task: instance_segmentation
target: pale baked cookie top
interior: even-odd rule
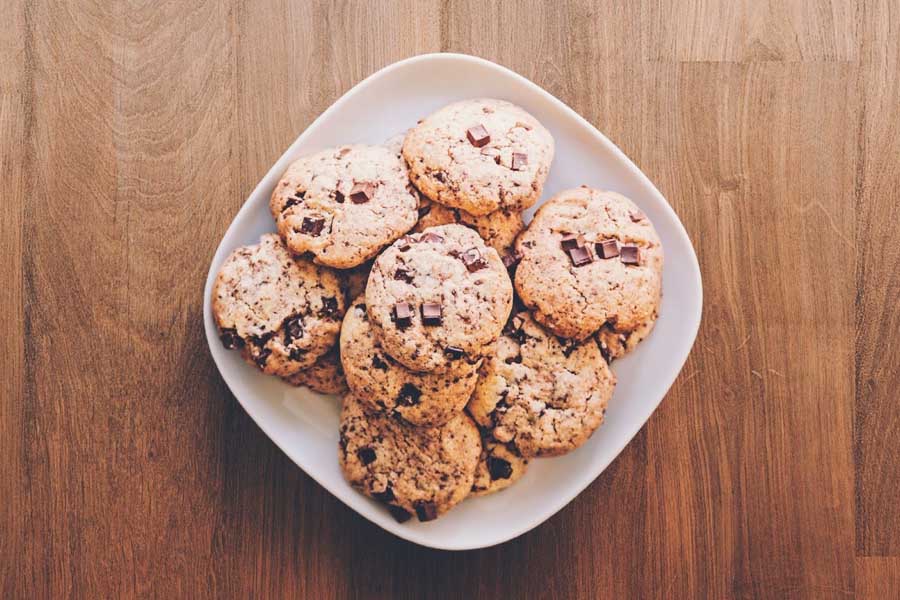
[[[344,398],[340,424],[339,460],[344,476],[350,484],[367,495],[388,505],[395,518],[402,522],[414,514],[422,521],[433,520],[464,499],[470,492],[481,449],[478,429],[466,412],[461,412],[443,426],[432,428],[412,427],[391,414],[369,414],[364,411],[364,405],[351,393]]]
[[[370,321],[385,351],[409,369],[426,372],[450,368],[456,361],[463,360],[473,363],[487,354],[503,328],[511,307],[512,289],[508,274],[496,251],[486,246],[477,233],[461,225],[443,225],[405,236],[386,249],[374,262],[366,291],[366,303]]]
[[[410,177],[418,189],[430,199],[450,207],[460,208],[474,215],[483,215],[502,209],[513,212],[519,212],[533,205],[540,196],[554,153],[553,137],[534,117],[518,106],[502,100],[488,99],[473,99],[450,104],[425,118],[406,135],[402,150],[408,164]]]
[[[468,410],[479,425],[489,430],[495,440],[512,446],[524,457],[561,455],[585,443],[603,421],[607,404],[613,393],[616,380],[593,340],[582,342],[560,340],[536,323],[526,311],[512,317],[497,345],[497,351],[483,363],[478,384],[468,405]]]
[[[270,201],[270,209],[276,221],[277,229],[289,249],[295,254],[312,253],[316,262],[339,268],[349,268],[359,265],[373,257],[383,248],[411,228],[417,220],[418,198],[408,179],[405,163],[396,153],[382,146],[349,145],[327,150],[303,157],[292,163],[276,186]]]
[[[630,200],[621,194],[582,187],[561,192],[540,207],[526,230],[519,236],[516,246],[522,257],[515,273],[516,291],[538,321],[562,337],[584,339],[606,326],[613,332],[626,334],[641,329],[648,331],[647,324],[654,320],[660,303],[663,259],[663,249],[656,231],[647,216]]]
[[[259,244],[237,248],[221,266],[214,285],[212,309],[225,348],[239,348],[245,359],[267,373],[282,376],[290,375],[312,364],[336,343],[346,303],[337,277],[332,270],[315,264],[308,260],[293,258],[275,234],[262,235]]]
[[[370,410],[395,414],[414,425],[431,427],[444,424],[462,411],[475,386],[479,364],[470,364],[466,361],[457,361],[453,367],[437,373],[422,373],[411,371],[390,357],[381,347],[369,322],[364,297],[359,297],[348,310],[343,323],[340,340],[341,354],[349,387],[360,401],[366,403]]]

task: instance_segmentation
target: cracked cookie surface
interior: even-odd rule
[[[310,366],[301,369],[297,372],[284,378],[287,383],[294,386],[305,386],[312,390],[323,394],[342,395],[348,391],[346,380],[337,346],[334,346]]]
[[[364,297],[359,297],[346,312],[340,338],[341,353],[348,384],[360,401],[366,403],[370,411],[393,413],[414,425],[432,427],[444,424],[462,411],[475,386],[479,364],[472,365],[465,361],[458,361],[452,368],[436,373],[420,373],[411,371],[390,357],[381,347],[369,322]]]
[[[343,474],[349,483],[367,495],[388,505],[396,519],[402,521],[415,514],[421,521],[433,520],[464,499],[470,492],[481,451],[481,444],[478,429],[466,412],[461,412],[443,426],[432,428],[413,427],[392,415],[366,413],[362,403],[351,393],[344,397],[340,423],[339,461]]]
[[[336,343],[345,307],[345,301],[336,274],[330,269],[315,264],[308,260],[293,258],[276,234],[264,234],[258,244],[236,249],[221,266],[214,285],[212,308],[223,345],[229,349],[240,349],[244,358],[268,374],[287,376],[311,365]]]
[[[529,313],[523,311],[512,317],[498,343],[496,352],[482,363],[479,381],[467,408],[479,426],[487,429],[498,442],[510,444],[524,457],[560,455],[575,449],[586,442],[603,421],[606,407],[615,387],[615,377],[592,339],[581,343],[558,339],[534,321]]]
[[[405,236],[386,249],[375,261],[366,287],[366,303],[370,321],[385,351],[409,369],[424,372],[447,369],[460,360],[474,363],[487,354],[503,328],[511,307],[512,289],[508,274],[496,251],[486,246],[477,233],[461,225],[443,225]],[[434,312],[431,318],[425,315],[430,305]]]
[[[533,311],[535,319],[558,335],[566,338],[585,339],[605,327],[609,333],[626,335],[637,332],[636,340],[647,333],[658,312],[661,295],[663,248],[652,223],[632,201],[620,194],[583,187],[561,192],[540,207],[528,227],[518,238],[516,247],[521,256],[515,275],[515,287],[523,302]],[[616,343],[619,352],[627,349],[627,344]],[[615,342],[604,334],[607,342]]]
[[[534,204],[540,196],[554,153],[553,137],[535,118],[520,107],[502,100],[490,99],[473,99],[453,103],[424,118],[407,134],[401,150],[409,166],[410,177],[418,189],[430,199],[450,207],[460,208],[474,215],[483,215],[502,209],[513,212],[521,212]]]
[[[487,245],[492,247],[500,254],[501,258],[512,251],[516,237],[524,228],[524,222],[520,213],[500,210],[481,216],[475,216],[461,209],[447,207],[424,198],[420,201],[419,210],[419,220],[412,231],[420,232],[430,227],[448,224],[461,224],[474,230],[480,235]]]
[[[487,495],[505,489],[520,479],[524,474],[528,465],[528,460],[520,456],[516,450],[508,445],[496,441],[490,433],[482,429],[482,451],[476,471],[471,493],[474,496]]]
[[[396,153],[382,146],[346,145],[303,157],[292,163],[276,186],[270,201],[270,208],[278,230],[288,248],[295,254],[311,253],[317,263],[344,269],[359,265],[372,258],[383,248],[411,228],[417,220],[418,197],[408,178],[405,163]]]

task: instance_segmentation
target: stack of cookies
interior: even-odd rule
[[[344,146],[304,157],[292,164],[274,190],[270,205],[278,234],[266,234],[257,245],[237,249],[223,264],[214,288],[213,309],[225,347],[239,349],[246,360],[265,372],[324,393],[343,394],[338,460],[352,486],[385,505],[397,519],[433,520],[467,497],[499,491],[521,478],[531,458],[560,455],[581,446],[601,424],[616,383],[608,363],[633,349],[650,331],[657,316],[661,291],[662,246],[647,216],[625,196],[584,187],[561,192],[543,204],[526,229],[521,213],[538,201],[552,161],[555,141],[533,115],[506,101],[482,99],[456,102],[419,121],[415,128],[379,146]]]

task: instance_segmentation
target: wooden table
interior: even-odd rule
[[[299,597],[304,598],[523,597],[888,597],[900,593],[900,3],[895,0],[540,2],[429,1],[367,2],[29,2],[5,0],[0,28],[0,392],[0,596],[5,597]],[[269,166],[314,117],[366,75],[400,58],[439,50],[474,53],[513,68],[558,96],[602,130],[648,174],[676,209],[695,243],[705,282],[706,311],[695,349],[664,403],[618,459],[580,497],[541,527],[500,547],[464,553],[436,552],[399,541],[350,511],[294,466],[252,422],[225,387],[208,354],[201,324],[202,287],[211,256],[232,217]]]

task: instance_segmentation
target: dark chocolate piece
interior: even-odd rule
[[[484,146],[490,142],[491,138],[487,130],[483,125],[479,124],[478,126],[472,127],[467,130],[466,135],[470,143],[474,146],[480,148]]]
[[[528,154],[512,152],[511,169],[517,171],[521,170],[528,164],[527,155]]]
[[[284,336],[284,341],[286,345],[290,345],[292,340],[303,337],[304,331],[303,319],[301,315],[293,315],[293,316],[286,318],[283,324]]]
[[[405,302],[395,303],[393,311],[394,320],[397,327],[402,328],[411,325],[413,312],[411,305]]]
[[[459,258],[465,265],[469,272],[474,272],[487,267],[486,261],[482,258],[481,254],[477,248],[470,248],[461,254]]]
[[[462,358],[466,355],[463,349],[453,346],[449,346],[445,348],[444,352],[446,356],[453,360],[457,360]]]
[[[337,203],[344,203],[345,199],[345,197],[343,193],[339,190],[335,190],[334,194],[334,198]]]
[[[437,518],[437,507],[433,502],[427,501],[418,501],[414,503],[414,508],[419,521],[425,522],[433,520]]]
[[[627,265],[636,265],[640,264],[640,249],[636,246],[622,246],[620,250],[620,258],[622,262]]]
[[[229,350],[241,347],[243,346],[243,340],[239,337],[235,328],[226,328],[221,330],[220,339],[224,347]]]
[[[266,364],[268,358],[271,353],[271,348],[264,347],[260,349],[258,356],[255,358],[255,362],[260,369],[264,368]]]
[[[392,505],[388,505],[387,508],[390,513],[395,520],[399,523],[403,523],[407,521],[411,518],[411,514],[402,508]]]
[[[595,244],[596,254],[603,259],[610,259],[619,256],[619,249],[617,241],[614,239],[607,239]]]
[[[414,278],[412,272],[407,269],[402,267],[398,267],[394,274],[394,279],[399,281],[403,281],[409,284],[413,282]]]
[[[411,248],[409,236],[404,236],[397,241],[397,247],[399,251],[404,252],[408,251]]]
[[[422,303],[421,310],[423,324],[428,325],[440,325],[442,322],[442,305],[439,303]]]
[[[508,479],[512,474],[512,468],[510,464],[507,460],[490,456],[487,459],[487,466],[492,480],[503,479]]]
[[[322,299],[323,307],[319,312],[319,316],[324,317],[334,317],[338,315],[338,303],[336,297],[326,297]]]
[[[375,452],[372,448],[368,447],[362,447],[357,450],[356,454],[359,459],[363,465],[368,465],[376,460],[377,457]]]
[[[573,265],[573,266],[578,267],[591,263],[593,259],[589,250],[586,246],[571,248],[568,252]]]
[[[363,182],[361,183],[356,183],[350,193],[350,200],[355,204],[363,204],[369,202],[374,195],[375,190],[375,186],[368,182]]]
[[[320,217],[304,217],[301,226],[301,233],[310,234],[308,235],[316,236],[320,235],[325,226],[325,219]]]
[[[522,259],[522,255],[519,251],[513,251],[503,256],[502,261],[505,267],[509,269],[515,265]]]
[[[415,406],[420,402],[421,392],[417,387],[409,383],[403,385],[397,398],[397,404],[403,406]]]
[[[382,360],[380,356],[376,354],[373,356],[372,363],[373,367],[379,370],[387,371],[389,367],[387,363]]]
[[[380,492],[373,492],[372,497],[377,500],[382,502],[387,503],[395,499],[395,496],[391,487],[387,486],[384,491]]]

